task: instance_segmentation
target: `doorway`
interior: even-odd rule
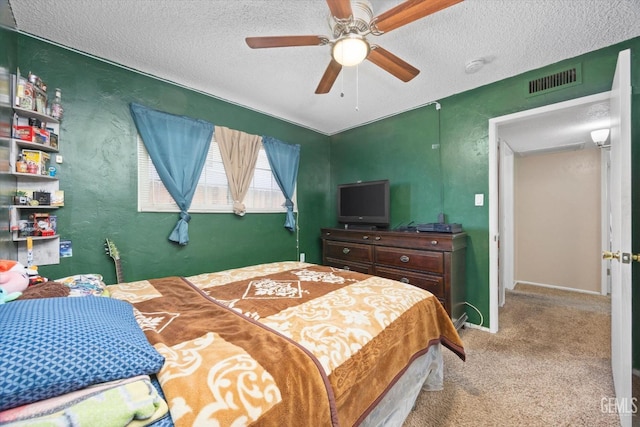
[[[514,169],[515,155],[520,152],[543,153],[574,149],[581,144],[593,144],[590,135],[591,131],[609,126],[609,92],[598,94],[533,109],[495,118],[489,120],[489,180],[490,286],[490,332],[498,332],[498,307],[504,304],[504,288],[511,288],[515,284],[514,261],[515,244],[514,209]],[[517,138],[510,137],[517,134]]]
[[[602,215],[607,222],[607,232],[601,240],[610,244],[611,250],[603,250],[603,257],[612,260],[609,265],[611,273],[611,362],[616,396],[616,400],[622,409],[619,413],[622,426],[631,426],[631,417],[636,407],[631,393],[632,363],[632,350],[631,263],[633,259],[631,251],[631,103],[632,94],[631,75],[631,51],[627,49],[619,53],[610,92],[560,103],[525,112],[489,120],[489,207],[490,221],[489,225],[490,239],[490,330],[496,333],[498,329],[498,308],[500,297],[504,300],[504,295],[499,295],[500,290],[504,291],[504,266],[507,252],[500,244],[500,236],[508,235],[513,231],[503,227],[499,220],[500,203],[509,204],[508,193],[497,185],[503,183],[498,161],[504,161],[502,154],[498,157],[500,131],[508,124],[539,117],[545,114],[559,114],[573,107],[585,105],[591,101],[609,103],[610,117],[607,123],[592,127],[589,131],[607,127],[610,131],[609,167],[607,171],[607,215]]]

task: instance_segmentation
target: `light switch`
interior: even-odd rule
[[[481,194],[475,194],[475,206],[483,206],[484,204],[484,194],[480,193]]]
[[[63,159],[62,155],[56,155],[55,159],[56,163],[60,164],[63,163]]]

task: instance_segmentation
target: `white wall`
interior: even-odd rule
[[[515,280],[520,281],[569,288],[586,291],[600,292],[601,268],[601,238],[600,149],[584,149],[555,153],[540,154],[516,158],[514,168],[515,232]]]

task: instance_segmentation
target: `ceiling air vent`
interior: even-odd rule
[[[582,83],[581,72],[581,67],[578,65],[558,72],[530,80],[527,85],[527,96],[531,96],[538,95],[580,84]]]

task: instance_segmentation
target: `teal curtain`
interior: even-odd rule
[[[263,144],[273,174],[278,184],[286,199],[285,204],[287,211],[284,227],[290,231],[294,231],[296,227],[296,222],[293,210],[294,206],[292,199],[295,189],[298,172],[300,153],[300,145],[287,144],[273,137],[263,136]]]
[[[131,102],[130,109],[134,122],[152,161],[164,185],[177,204],[181,211],[179,220],[169,237],[170,241],[185,245],[189,243],[188,224],[191,218],[188,212],[194,194],[209,150],[214,129],[214,125],[206,121],[171,114],[154,110]]]

